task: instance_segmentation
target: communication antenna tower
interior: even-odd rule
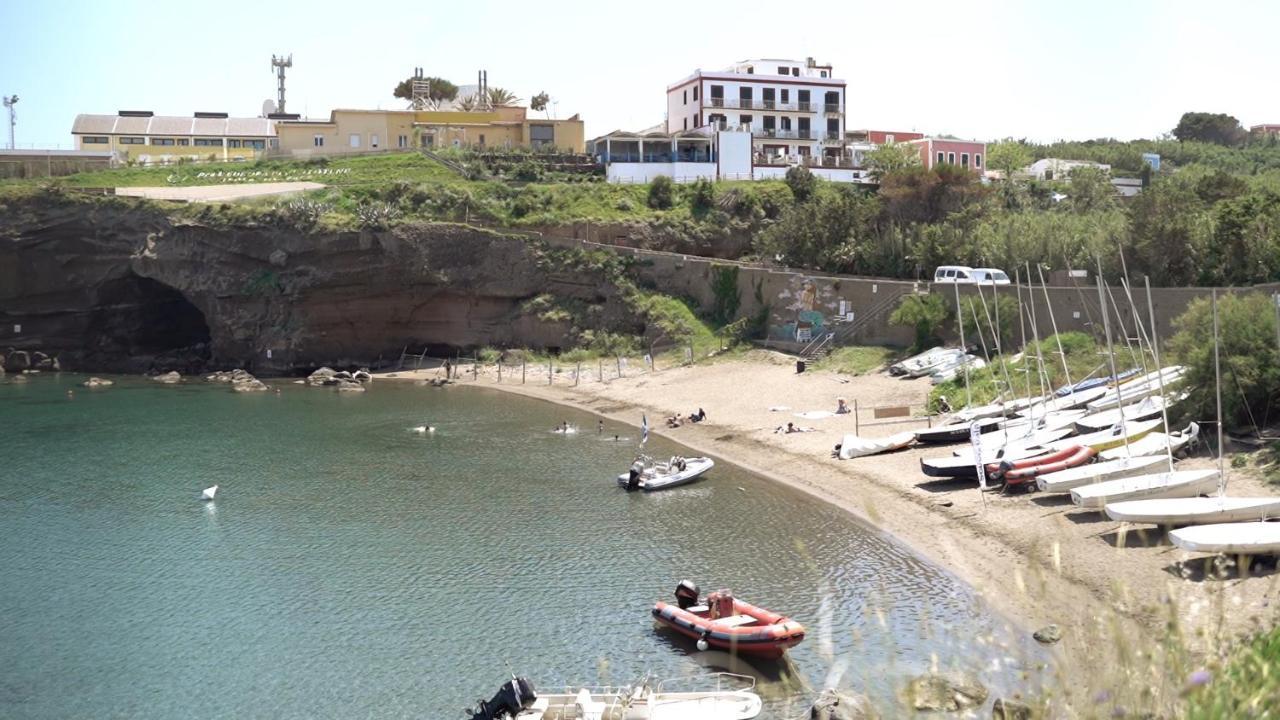
[[[15,138],[16,113],[14,107],[19,100],[18,96],[16,94],[2,98],[4,107],[8,109],[10,130],[9,149],[16,149]]]
[[[292,67],[292,55],[278,57],[273,54],[271,63],[273,71],[276,72],[278,80],[278,95],[277,108],[276,112],[281,113],[285,113],[285,69]]]
[[[415,110],[422,110],[430,107],[431,103],[430,90],[431,92],[430,83],[425,79],[423,68],[415,66],[414,75],[411,82],[411,108]]]

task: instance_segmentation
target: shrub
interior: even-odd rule
[[[891,315],[889,321],[893,325],[914,327],[915,339],[914,349],[918,351],[925,348],[936,338],[938,331],[950,316],[950,309],[941,296],[936,294],[920,295],[913,294],[905,297]]]
[[[785,177],[785,181],[797,202],[806,202],[814,195],[817,185],[817,179],[807,168],[798,165],[788,168]]]
[[[670,209],[674,203],[674,184],[670,178],[666,176],[659,176],[654,179],[650,185],[648,193],[647,204],[654,209]]]
[[[1280,359],[1277,355],[1275,310],[1270,297],[1258,292],[1244,295],[1224,295],[1218,299],[1219,330],[1218,339],[1221,373],[1221,392],[1224,426],[1228,428],[1252,426],[1254,419],[1263,417],[1269,405],[1280,402]],[[1184,384],[1191,395],[1182,405],[1189,417],[1203,419],[1216,417],[1214,343],[1211,299],[1198,297],[1173,324],[1179,330],[1168,345],[1173,356],[1188,369]]]
[[[400,217],[400,211],[392,205],[382,202],[372,202],[358,206],[356,210],[356,218],[358,226],[362,229],[375,230],[384,229]]]
[[[690,202],[692,210],[696,213],[704,213],[712,208],[715,203],[715,192],[713,184],[708,180],[704,178],[700,178],[692,185],[690,195]]]

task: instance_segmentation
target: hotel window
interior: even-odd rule
[[[241,148],[241,140],[237,139],[229,139],[227,142],[227,147],[232,148]]]
[[[717,107],[724,107],[724,87],[720,85],[710,85],[711,99],[710,106]]]
[[[810,90],[797,90],[798,109],[802,112],[807,112],[811,110],[810,103]]]
[[[149,143],[153,146],[175,146],[175,141],[171,138],[151,138]]]
[[[361,137],[358,133],[349,134],[349,147],[354,148],[361,148]]]
[[[554,125],[542,124],[531,124],[529,127],[530,142],[533,148],[553,148],[555,145],[554,130]]]
[[[974,167],[978,169],[982,169],[982,155],[979,153],[974,155]]]
[[[82,138],[82,144],[109,144],[109,138],[105,136],[86,136]]]
[[[371,136],[370,144],[371,148],[376,149],[379,147],[379,137],[376,133]],[[481,144],[483,144],[483,136],[481,136]]]
[[[789,75],[789,70],[787,67],[779,66],[777,75]]]
[[[750,115],[740,115],[739,124],[750,126],[754,118]]]
[[[698,86],[694,86],[692,96],[693,100],[696,101],[699,99],[699,90]]]
[[[828,72],[824,70],[820,72],[820,77],[825,78],[829,77],[828,76]]]
[[[785,104],[789,102],[789,89],[784,88],[780,90],[781,103]]]
[[[482,148],[485,144],[485,135],[483,134],[479,134],[479,144]]]
[[[888,134],[885,136],[885,140],[886,144],[890,143],[894,143],[894,138],[896,137],[892,134]]]
[[[260,150],[264,150],[266,145],[266,140],[244,140],[242,145],[246,148],[250,148]]]
[[[753,95],[753,89],[750,87],[739,87],[739,95],[740,107],[744,109],[749,109],[752,107]]]
[[[683,121],[683,128],[684,130],[688,130],[688,118],[684,118]]]
[[[783,116],[780,118],[781,124],[781,131],[790,131],[792,128],[791,118],[787,116]]]
[[[767,115],[763,117],[763,129],[768,133],[770,133],[776,129],[776,117]]]
[[[700,113],[695,113],[693,123],[695,128],[700,126]]]
[[[776,96],[776,92],[774,88],[764,88],[762,91],[762,95],[763,107],[766,109],[774,109],[776,104],[775,98]]]
[[[797,77],[800,75],[798,67],[792,67],[791,72],[792,76]]]
[[[936,164],[938,165],[945,164],[945,156],[943,152],[937,152]]]
[[[687,105],[688,101],[688,92],[689,91],[686,90],[682,91],[682,104],[683,104]]]
[[[955,163],[955,152],[947,152],[947,163],[954,165]]]
[[[967,168],[969,165],[969,153],[961,153],[961,167]]]
[[[408,137],[405,135],[399,135],[397,139],[397,146],[400,148],[406,148],[408,145]]]
[[[177,140],[177,146],[190,146],[190,138],[181,138]]]
[[[222,147],[223,143],[221,139],[213,138],[194,138],[194,146],[205,147]]]
[[[119,143],[125,145],[140,145],[145,144],[144,138],[140,137],[120,137]]]
[[[324,135],[318,135],[313,135],[313,147],[324,147]]]

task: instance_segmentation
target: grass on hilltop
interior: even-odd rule
[[[880,346],[846,346],[835,350],[815,364],[815,369],[832,371],[840,374],[861,375],[871,372],[887,365],[893,358],[899,354],[898,350]]]

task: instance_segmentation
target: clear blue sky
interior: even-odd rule
[[[1280,121],[1278,40],[1280,2],[1229,0],[1208,3],[1177,0],[1010,0],[794,3],[766,2],[449,2],[346,2],[267,0],[194,4],[145,0],[0,0],[0,95],[18,94],[18,144],[67,147],[74,115],[140,108],[175,115],[204,109],[254,117],[276,88],[269,61],[273,52],[294,54],[288,81],[289,110],[319,117],[333,108],[401,108],[390,90],[416,66],[461,84],[473,83],[478,68],[488,69],[490,85],[509,88],[524,99],[543,89],[553,95],[559,117],[581,113],[589,137],[620,128],[639,129],[663,120],[665,86],[699,68],[716,69],[746,57],[816,57],[849,82],[848,126],[939,132],[984,139],[1014,136],[1041,140],[1152,137],[1171,130],[1184,110],[1230,112],[1246,125]]]

